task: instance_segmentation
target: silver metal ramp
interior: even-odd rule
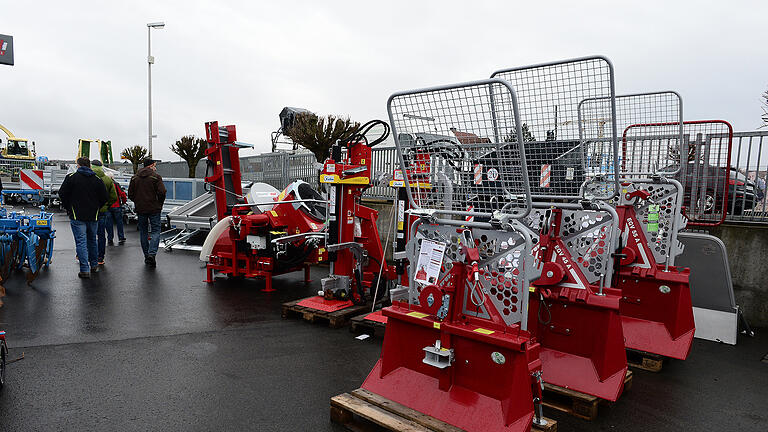
[[[695,337],[735,345],[737,341],[739,312],[735,299],[725,244],[718,238],[708,234],[691,232],[680,232],[677,239],[684,245],[684,252],[674,261],[677,266],[690,268],[690,285],[696,330]]]
[[[161,246],[167,250],[177,249],[192,250],[200,250],[202,245],[192,244],[188,241],[198,236],[198,234],[209,231],[217,222],[216,208],[214,194],[210,193],[206,193],[179,207],[170,212],[167,216],[168,224],[170,229],[162,233],[162,239]]]

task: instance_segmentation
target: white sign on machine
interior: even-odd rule
[[[446,248],[445,243],[437,242],[427,239],[422,240],[414,278],[415,282],[428,285],[436,284],[438,280]]]

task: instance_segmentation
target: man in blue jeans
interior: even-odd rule
[[[62,205],[66,210],[70,219],[70,223],[75,242],[77,255],[80,265],[79,278],[90,278],[91,273],[98,273],[98,256],[97,237],[98,217],[100,208],[107,202],[108,197],[105,185],[90,168],[90,162],[88,158],[81,157],[77,159],[78,169],[73,173],[66,176],[59,190],[59,195]]]
[[[166,189],[161,177],[156,171],[156,160],[149,158],[143,161],[143,167],[131,179],[128,190],[128,198],[134,202],[137,215],[140,240],[145,259],[145,264],[153,268],[156,267],[156,256],[159,244],[161,228],[161,211],[166,195]]]

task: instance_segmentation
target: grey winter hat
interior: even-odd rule
[[[96,166],[103,166],[103,164],[100,160],[96,159],[95,159],[91,161],[91,165]]]

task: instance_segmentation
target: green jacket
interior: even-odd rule
[[[91,166],[92,169],[97,176],[101,179],[105,186],[107,191],[108,198],[107,202],[99,209],[100,214],[106,212],[108,208],[118,200],[118,196],[112,180],[103,170],[103,167],[99,166]]]

